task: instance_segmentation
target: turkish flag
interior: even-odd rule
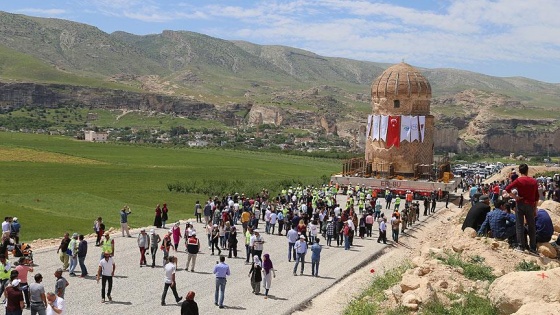
[[[401,117],[399,116],[389,116],[388,122],[387,135],[386,147],[389,148],[393,146],[398,147],[399,147],[400,141],[401,125],[400,127]]]

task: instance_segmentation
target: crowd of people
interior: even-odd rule
[[[520,164],[518,170],[513,169],[506,180],[489,184],[473,184],[467,187],[472,204],[462,226],[463,230],[468,227],[475,229],[478,235],[485,236],[490,236],[497,239],[507,240],[511,247],[520,252],[525,252],[538,256],[537,243],[544,243],[550,241],[554,232],[552,220],[546,210],[538,208],[540,202],[550,198],[557,201],[560,196],[560,191],[556,185],[555,189],[543,189],[543,187],[554,187],[552,182],[540,182],[536,179],[529,176],[529,166],[525,164]],[[560,248],[560,242],[556,241],[551,244]]]
[[[165,274],[161,305],[166,305],[167,291],[171,289],[175,302],[181,304],[181,314],[199,314],[193,291],[181,297],[178,292],[175,279],[179,253],[186,253],[185,271],[195,272],[197,259],[203,246],[208,246],[210,256],[216,255],[220,258],[213,271],[216,280],[215,303],[220,308],[224,307],[226,279],[232,274],[226,258],[244,257],[253,294],[268,298],[276,272],[273,261],[286,259],[293,264],[293,276],[304,275],[306,263],[311,265],[310,275],[319,278],[320,272],[321,253],[324,246],[349,250],[353,247],[355,238],[373,238],[374,223],[378,223],[378,241],[387,244],[386,229],[390,223],[394,243],[399,243],[399,234],[412,225],[421,216],[420,204],[407,195],[403,197],[404,205],[401,209],[400,195],[392,201],[393,192],[387,191],[385,201],[391,211],[389,223],[383,212],[382,198],[377,196],[372,190],[363,186],[343,187],[325,185],[321,187],[301,186],[286,188],[276,196],[270,196],[266,190],[253,197],[237,194],[210,198],[203,204],[197,201],[194,207],[195,222],[188,221],[183,225],[178,221],[168,225],[168,209],[166,204],[155,206],[154,228],[140,230],[136,237],[140,256],[138,262],[139,268],[162,266]],[[11,288],[6,295],[9,304],[16,309],[30,308],[33,314],[65,314],[64,291],[70,283],[63,275],[66,271],[70,277],[79,277],[84,278],[89,276],[85,263],[88,252],[88,243],[83,234],[65,234],[56,250],[62,266],[55,271],[56,286],[54,291],[45,293],[41,274],[35,274],[36,284],[27,286],[27,273],[20,270],[19,283],[13,282],[10,265],[0,255],[0,261],[8,272],[7,276],[0,277],[3,286],[21,288],[22,299],[28,306],[16,307],[20,300]],[[98,217],[94,222],[93,228],[96,235],[95,246],[100,248],[100,256],[92,255],[98,263],[94,277],[101,285],[101,303],[112,303],[113,278],[117,268],[115,260],[115,239],[107,230],[102,218]],[[121,237],[133,237],[128,226],[128,218],[133,212],[125,205],[119,212]],[[285,257],[273,257],[267,249],[269,243],[273,246],[284,243],[287,249]],[[337,194],[344,189],[346,202],[341,206],[337,201]],[[16,219],[7,218],[3,228],[9,223],[9,235],[14,235],[11,227]],[[424,215],[431,213],[436,207],[425,208]],[[197,235],[205,235],[205,239],[199,239]],[[159,250],[162,257],[158,262]],[[198,234],[195,225],[201,229]],[[151,255],[151,262],[146,258]]]

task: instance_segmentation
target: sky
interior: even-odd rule
[[[520,76],[551,83],[560,83],[560,6],[560,0],[388,0],[384,1],[368,0],[178,0],[26,0],[11,1],[0,1],[0,10],[25,15],[66,19],[95,26],[108,33],[120,30],[139,35],[160,33],[164,30],[183,30],[197,32],[226,40],[243,40],[262,45],[284,45],[307,50],[320,55],[394,64],[403,61],[420,68],[454,68],[502,77]]]

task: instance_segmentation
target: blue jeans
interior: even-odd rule
[[[392,229],[392,235],[393,241],[397,242],[398,244],[399,230],[397,229]]]
[[[74,271],[77,266],[77,257],[75,256],[70,256],[69,259],[70,260],[69,271],[70,274],[74,273]]]
[[[88,274],[87,269],[85,265],[85,256],[83,257],[78,257],[78,261],[80,266],[81,271],[81,275],[84,276]]]
[[[223,303],[225,295],[225,289],[227,280],[224,278],[216,278],[215,300],[215,304],[218,304],[219,306],[223,306]]]
[[[297,268],[300,262],[301,262],[301,272],[302,274],[304,270],[305,258],[305,253],[297,253],[296,261],[294,266],[293,273],[295,274],[297,270]]]
[[[245,244],[246,250],[246,262],[249,262],[251,254],[250,244],[249,246],[249,244]]]
[[[344,248],[345,250],[349,250],[350,249],[350,245],[349,236],[345,235],[344,236]]]
[[[295,243],[290,243],[289,241],[288,255],[289,261],[291,261],[292,255],[293,252],[294,260],[296,259],[296,255],[294,247],[295,245]]]
[[[316,259],[312,259],[311,264],[312,272],[312,276],[318,276],[319,264],[320,261]]]

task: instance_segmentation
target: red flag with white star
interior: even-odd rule
[[[386,147],[389,148],[393,146],[398,147],[399,147],[400,141],[400,134],[401,128],[400,124],[401,120],[400,121],[400,116],[389,116],[388,122],[387,135]]]

